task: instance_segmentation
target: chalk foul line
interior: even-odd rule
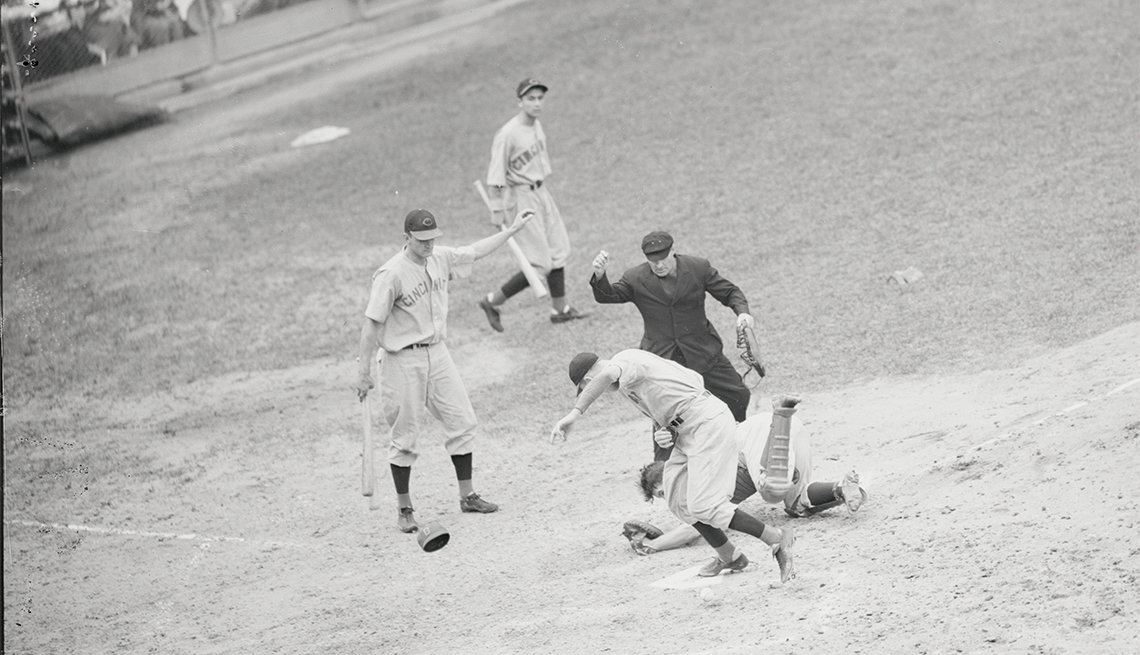
[[[1006,432],[984,442],[966,448],[967,451],[978,451],[1022,433],[1028,427],[1033,427],[1041,425],[1053,418],[1063,416],[1089,404],[1104,399],[1121,392],[1140,383],[1140,378],[1136,378],[1113,389],[1100,398],[1096,398],[1085,401],[1078,402],[1055,413],[1039,419],[1028,426]],[[962,458],[962,453],[940,460],[929,466],[925,467],[917,473],[926,474],[934,471],[950,462]]]
[[[97,534],[113,535],[206,542],[237,543],[258,546],[305,549],[312,549],[320,546],[292,542],[268,540],[256,540],[239,537],[193,533],[160,532],[74,524],[47,523],[35,521],[14,519],[5,519],[4,525],[15,525],[60,531],[70,531]]]

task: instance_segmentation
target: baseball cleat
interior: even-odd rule
[[[400,530],[405,533],[409,533],[417,531],[419,527],[413,515],[414,511],[412,507],[403,507],[399,509],[397,525]]]
[[[847,509],[850,513],[856,512],[866,500],[866,494],[858,485],[859,480],[858,475],[855,471],[850,471],[845,475],[838,488],[838,494],[843,500]]]
[[[568,305],[564,311],[551,315],[550,319],[552,323],[563,323],[577,319],[581,319],[589,316],[589,312],[581,312],[574,308],[569,306]]]
[[[486,298],[482,298],[478,304],[480,308],[482,308],[492,329],[498,332],[503,332],[504,330],[501,320],[499,310],[495,307]]]
[[[701,577],[714,577],[720,574],[723,570],[727,569],[731,572],[738,572],[743,571],[749,564],[749,560],[742,552],[738,557],[731,562],[725,562],[718,557],[716,557],[708,564],[701,568],[698,574]]]
[[[792,507],[785,507],[785,513],[792,518],[805,518],[812,515],[809,507],[798,498],[794,503]]]
[[[795,577],[792,554],[791,550],[794,543],[794,534],[791,527],[785,527],[781,529],[782,534],[780,542],[772,547],[772,551],[780,570],[781,582],[785,583],[789,580]]]
[[[498,505],[484,500],[476,493],[471,493],[460,501],[461,511],[467,513],[492,513],[498,511]]]

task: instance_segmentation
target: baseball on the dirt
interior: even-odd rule
[[[715,593],[711,587],[704,587],[700,593],[700,598],[705,602],[709,602],[714,601],[716,597]]]

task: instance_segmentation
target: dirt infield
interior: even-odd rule
[[[1123,653],[1139,651],[1140,494],[1133,480],[1140,463],[1140,226],[1138,8],[1026,2],[978,5],[678,2],[625,10],[603,2],[533,2],[432,44],[305,75],[181,114],[173,122],[56,157],[4,178],[4,293],[5,653]],[[620,399],[601,399],[562,446],[544,438],[574,399],[564,367],[584,347],[607,353],[635,345],[641,328],[632,308],[594,306],[583,279],[598,248],[613,253],[615,269],[636,263],[639,237],[657,226],[672,230],[685,251],[706,256],[750,295],[771,373],[755,387],[754,409],[778,392],[801,392],[819,480],[858,470],[871,499],[854,517],[838,510],[796,521],[753,498],[744,505],[766,522],[796,527],[796,579],[780,586],[774,562],[748,537],[734,536],[755,564],[716,586],[717,599],[650,586],[711,556],[702,545],[640,558],[618,534],[626,518],[672,526],[666,507],[640,501],[633,475],[651,455],[648,426]],[[553,192],[571,223],[570,297],[595,315],[567,325],[550,325],[543,304],[521,296],[506,306],[504,334],[492,333],[473,301],[512,270],[508,253],[480,261],[472,278],[454,283],[449,341],[483,426],[475,457],[477,488],[503,510],[490,516],[462,514],[443,448],[426,450],[412,480],[418,514],[448,526],[452,543],[431,555],[395,529],[394,499],[372,512],[359,494],[360,410],[350,386],[369,274],[399,246],[399,221],[410,206],[429,205],[442,219],[446,244],[467,244],[490,230],[470,182],[483,174],[493,130],[515,110],[508,90],[531,73],[552,86],[544,120],[555,170]],[[289,148],[296,135],[325,124],[351,128],[349,137],[311,148]],[[910,265],[925,275],[907,287],[886,280]],[[717,329],[730,335],[731,312],[709,305]]]

